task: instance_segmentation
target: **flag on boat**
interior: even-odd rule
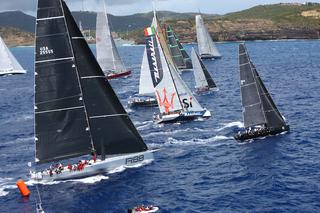
[[[149,28],[145,28],[144,33],[146,37],[150,36],[155,35],[155,28],[153,27],[147,27]]]

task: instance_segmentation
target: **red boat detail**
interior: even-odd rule
[[[107,77],[108,80],[114,79],[127,76],[130,75],[131,75],[132,71],[133,70],[128,70],[120,73],[116,73],[108,74]]]

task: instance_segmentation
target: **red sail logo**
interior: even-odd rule
[[[162,101],[160,94],[158,90],[156,91],[157,95],[158,102],[160,107],[164,106],[163,107],[165,108],[165,112],[168,113],[169,113],[169,108],[174,109],[174,99],[175,93],[172,93],[171,98],[171,99],[170,103],[167,97],[167,92],[165,87],[163,90],[163,94],[164,96]]]

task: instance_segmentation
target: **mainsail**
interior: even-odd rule
[[[161,109],[161,104],[169,94],[173,101],[177,95],[179,100],[180,108],[186,111],[202,111],[204,110],[198,102],[190,90],[180,77],[178,70],[174,63],[167,43],[162,30],[159,26],[157,19],[155,18],[157,27],[155,30],[156,36],[154,35],[149,36],[146,41],[148,54],[148,59],[151,73],[153,80],[158,79],[156,85],[154,81],[154,86],[156,90],[156,94],[158,101],[159,106]],[[154,58],[155,51],[151,51],[153,46],[149,44],[151,39],[153,44],[158,43],[158,48],[159,54],[156,54]],[[166,88],[169,85],[173,85],[174,90],[170,91],[171,93],[166,94],[168,90]],[[159,75],[159,72],[153,70],[158,70],[160,65],[163,70],[163,74]],[[157,77],[162,75],[167,78],[161,82],[162,79]],[[157,88],[159,82],[164,84],[160,86],[162,89]],[[171,105],[176,104],[176,108],[179,105],[174,101]],[[163,96],[159,95],[162,90],[163,92]],[[166,89],[166,93],[164,90]],[[176,109],[173,110],[176,111]]]
[[[5,44],[1,37],[0,38],[0,75],[5,74],[23,73],[27,73],[26,72],[21,66]]]
[[[255,67],[251,61],[245,46],[244,44],[239,44],[239,57],[241,90],[242,100],[242,104],[244,108],[244,125],[246,128],[251,127],[258,125],[266,125],[266,127],[282,127],[286,125],[284,120],[282,116],[275,105],[269,93],[263,83]]]
[[[192,67],[191,59],[190,58],[183,46],[181,44],[178,37],[177,36],[174,32],[171,26],[168,26],[166,30],[167,34],[167,38],[168,42],[171,52],[171,54],[177,67],[181,69],[191,69]]]
[[[210,34],[205,26],[202,18],[201,15],[197,15],[196,18],[196,29],[197,33],[198,49],[201,57],[203,56],[215,58],[220,58],[221,56],[220,52],[219,51],[216,47],[214,43]]]
[[[131,121],[110,85],[106,80],[102,70],[97,62],[64,1],[60,0],[38,0],[38,5],[36,25],[35,88],[35,118],[36,150],[36,162],[42,163],[89,154],[92,150],[96,150],[97,154],[118,154],[138,152],[147,150],[147,147]]]
[[[206,88],[216,88],[216,85],[213,79],[201,60],[200,56],[198,54],[195,50],[196,49],[192,48],[192,53],[191,55],[194,73],[195,83],[196,81],[196,87],[197,89]]]
[[[158,41],[155,34],[150,34],[146,39],[146,47],[148,60],[149,64],[149,68],[153,85],[155,94],[157,98],[158,105],[161,113],[167,113],[174,112],[182,110],[182,107],[179,99],[177,90],[172,80],[171,74],[161,46]]]
[[[96,43],[97,59],[103,71],[108,74],[113,73],[119,73],[127,71],[126,67],[122,61],[114,41],[113,37],[111,33],[108,18],[106,10],[105,12],[98,12],[97,14],[96,31]]]

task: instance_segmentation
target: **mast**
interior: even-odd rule
[[[203,88],[215,88],[216,86],[216,85],[213,79],[201,60],[200,56],[198,54],[195,50],[196,49],[192,48],[192,55],[191,53],[193,67],[194,71],[194,76],[196,84],[196,88],[200,89]]]
[[[104,75],[64,1],[60,0],[38,0],[38,9],[36,35],[35,87],[35,105],[36,161],[41,163],[64,159],[89,154],[93,147],[99,156],[104,150],[106,154],[120,154],[138,152],[147,150],[147,147],[131,121],[110,85],[105,79]]]
[[[197,15],[196,18],[196,27],[197,35],[198,47],[200,55],[210,55],[213,57],[220,58],[221,56],[221,55],[219,51],[216,47],[214,43],[210,34],[205,26],[202,18],[201,15]]]
[[[243,109],[244,125],[246,128],[255,126],[259,125],[263,125],[267,123],[264,112],[255,77],[251,64],[251,62],[244,44],[239,44],[239,55],[240,77],[240,83],[242,102]]]

